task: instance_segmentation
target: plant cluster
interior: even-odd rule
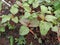
[[[60,24],[60,0],[53,0],[53,1],[52,0],[22,0],[22,1],[16,0],[16,2],[14,4],[10,6],[10,11],[8,15],[4,14],[0,16],[0,18],[1,20],[0,20],[0,32],[2,33],[2,32],[5,32],[6,31],[5,28],[6,26],[8,26],[8,28],[14,30],[15,28],[18,28],[16,26],[18,23],[21,24],[20,29],[19,29],[19,35],[24,36],[27,35],[30,32],[31,29],[29,29],[29,27],[35,28],[34,27],[39,27],[41,35],[45,36],[51,28],[52,31],[56,32],[58,34],[59,24]],[[4,2],[0,1],[0,13],[2,11],[2,4],[4,4]],[[12,36],[10,38],[11,45],[13,45],[13,43],[11,41],[14,38]],[[18,15],[19,12],[23,12],[23,14],[20,15]],[[12,25],[10,22],[12,21],[12,22],[16,23]],[[20,40],[19,41],[20,43],[24,43],[24,42],[20,42],[22,40],[19,38]],[[38,9],[38,11],[36,11],[34,9]],[[23,38],[24,41],[25,39]],[[20,8],[22,8],[21,10]],[[17,15],[18,15],[18,16]],[[16,25],[15,24],[16,24]],[[18,45],[19,45],[19,44]]]

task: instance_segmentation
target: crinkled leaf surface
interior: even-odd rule
[[[46,15],[45,20],[53,22],[53,21],[57,19],[55,16],[51,15]]]
[[[48,6],[48,10],[51,11],[53,10],[52,7]]]
[[[23,5],[23,9],[24,7],[25,11],[30,12],[31,10],[31,8],[30,8],[28,3],[24,2]]]
[[[10,12],[15,15],[16,13],[18,13],[18,8],[16,8],[17,6],[16,5],[11,7]],[[16,6],[16,7],[15,7]]]
[[[12,5],[17,8],[18,8],[18,5],[16,4]]]
[[[23,8],[24,6],[28,6],[30,5],[26,2],[23,3]]]
[[[4,15],[3,14],[1,23],[4,23],[10,20],[11,16],[9,15]]]
[[[10,29],[14,29],[15,27],[16,26],[12,25],[8,22],[7,24],[9,28]]]
[[[16,23],[18,23],[18,17],[14,17],[13,19],[12,17],[12,21]]]
[[[60,16],[60,9],[58,10],[57,10],[54,12],[56,17],[59,18]]]
[[[28,12],[25,12],[24,16],[23,17],[23,18],[27,18],[31,16],[32,15]]]
[[[31,10],[32,9],[28,6],[24,6],[25,11],[30,12]]]
[[[31,4],[35,1],[33,0],[28,0],[28,3]]]
[[[40,29],[41,36],[42,35],[46,35],[49,30],[52,26],[52,24],[47,22],[41,21],[39,25]]]
[[[25,26],[21,26],[19,33],[21,35],[27,35],[29,32],[29,28]]]
[[[57,9],[55,10],[60,9],[60,1],[58,0],[59,1],[56,0],[53,5],[54,5],[54,8]]]
[[[32,5],[34,7],[32,8],[37,8],[39,5],[39,1],[37,0],[35,0]]]
[[[34,18],[37,18],[38,14],[36,13],[32,13],[32,15],[30,15]]]
[[[52,31],[57,32],[58,32],[58,26],[54,26],[53,28],[52,26]]]
[[[34,19],[30,21],[30,23],[29,27],[38,27],[39,23],[40,22],[36,19]]]
[[[41,10],[42,13],[47,13],[48,9],[46,6],[42,5],[40,6]]]

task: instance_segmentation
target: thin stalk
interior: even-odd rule
[[[4,0],[1,1],[3,2],[10,7],[12,6]]]

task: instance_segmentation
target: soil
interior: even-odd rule
[[[30,33],[24,37],[25,37],[27,42],[26,42],[26,45],[29,45],[32,41],[33,45],[59,45],[59,42],[57,38],[57,33],[51,31],[51,29],[46,36],[43,36],[40,34],[39,30],[35,28],[35,29],[33,30],[34,33],[37,34],[37,36],[38,38],[41,38],[42,41],[42,43],[39,43],[37,38],[36,39],[34,39],[34,35],[32,33]],[[9,39],[8,39],[8,36],[13,35],[14,38],[18,38],[19,36],[18,28],[15,29],[15,30],[12,31],[7,29],[6,29],[6,32],[5,33],[2,33],[2,35],[0,36],[0,45],[9,45]],[[14,42],[14,45],[18,45]],[[6,27],[7,28],[7,27]]]
[[[40,38],[41,38],[42,42],[43,43],[39,43],[38,40],[39,39],[34,39],[34,35],[31,33],[29,33],[29,34],[25,36],[27,43],[26,41],[26,45],[30,45],[31,41],[33,44],[34,45],[59,45],[59,42],[57,37],[57,33],[54,32],[50,30],[47,34],[46,36],[42,36],[40,33],[38,26],[36,29],[35,27],[32,31],[36,34],[37,34],[37,37]],[[11,21],[10,23],[16,26],[17,27],[13,30],[9,30],[7,25],[5,30],[7,30],[5,32],[1,34],[0,39],[0,45],[10,45],[9,42],[8,36],[9,37],[11,34],[14,38],[18,38],[20,36],[19,33],[19,27],[22,25],[20,23],[16,24],[15,23]],[[7,5],[4,5],[3,8],[3,9],[4,10],[0,11],[0,15],[11,13],[9,11],[9,9],[4,9],[4,7]],[[25,13],[23,12],[21,12],[17,14],[19,14],[19,15],[15,14],[18,16],[20,15],[23,14]],[[15,0],[9,0],[13,3],[11,4],[14,4]],[[38,9],[32,9],[35,10],[36,12],[40,10]],[[14,45],[16,45],[18,44],[14,42]],[[19,8],[22,9],[23,11],[23,8]],[[6,0],[7,2],[9,1],[7,0]],[[1,19],[0,18],[0,20],[1,20]]]

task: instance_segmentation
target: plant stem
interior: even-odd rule
[[[10,7],[12,6],[4,0],[1,1],[3,2],[9,6]]]

